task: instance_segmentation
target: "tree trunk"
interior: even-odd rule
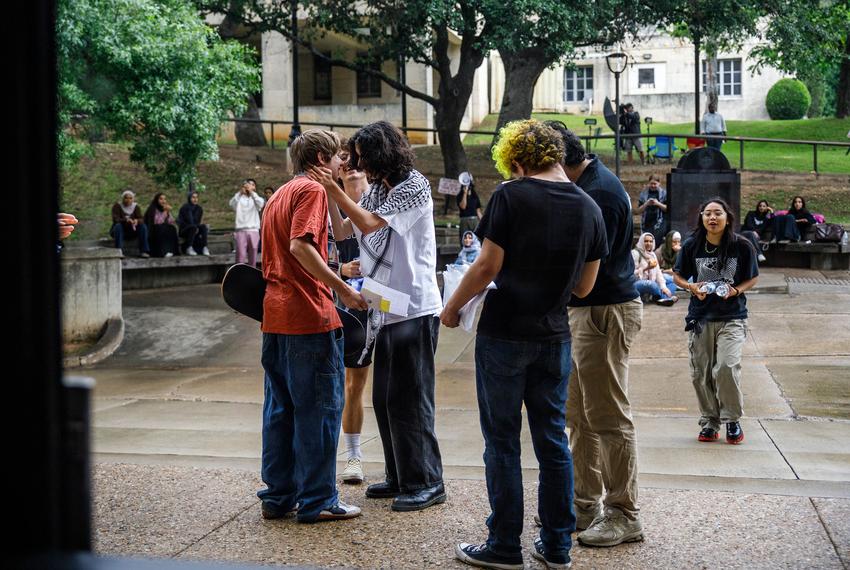
[[[235,134],[237,142],[240,146],[266,146],[267,144],[263,128],[262,123],[235,122]],[[227,14],[218,27],[219,36],[223,39],[227,40],[241,37],[238,35],[240,23]],[[252,95],[248,97],[248,107],[244,114],[238,118],[251,119],[260,119],[259,113],[255,98]]]
[[[850,116],[850,35],[848,35],[845,44],[845,56],[841,63],[837,92],[836,111],[835,118],[845,118]]]
[[[439,104],[435,109],[435,118],[444,165],[444,176],[448,178],[456,178],[462,172],[467,170],[467,159],[460,135],[460,128],[473,88],[475,72],[482,63],[484,58],[483,54],[479,53],[467,54],[467,60],[462,60],[456,75],[445,77],[441,74],[438,86]]]
[[[717,67],[718,63],[715,50],[707,45],[706,54],[706,112],[709,106],[713,106],[716,110],[718,107],[718,96]]]
[[[235,134],[237,142],[240,146],[262,147],[267,146],[266,138],[262,127],[262,123],[244,122],[236,122],[235,127]],[[259,112],[254,96],[249,96],[247,109],[241,118],[248,119],[260,119]]]
[[[530,118],[533,108],[533,97],[535,85],[543,71],[552,62],[546,59],[543,48],[532,47],[515,52],[509,52],[505,50],[499,50],[505,72],[505,79],[504,90],[500,112],[496,129],[497,132],[508,123],[512,121]],[[493,145],[499,135],[494,135]]]

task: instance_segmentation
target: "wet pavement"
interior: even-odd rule
[[[221,303],[217,286],[127,292],[124,297],[125,341],[116,354],[94,367],[76,371],[96,378],[93,408],[96,549],[100,553],[287,564],[375,568],[459,567],[451,552],[454,541],[483,541],[488,511],[474,380],[474,334],[442,328],[437,356],[437,431],[444,460],[449,502],[421,513],[391,513],[387,502],[365,499],[362,486],[342,486],[343,498],[364,507],[364,516],[356,521],[303,526],[291,521],[262,521],[258,506],[262,370],[259,363],[259,329],[256,323],[232,313]],[[840,285],[850,274],[765,269],[756,292],[749,295],[750,329],[744,354],[745,444],[698,444],[697,407],[689,377],[684,320],[686,300],[668,308],[646,305],[642,331],[631,352],[630,391],[638,434],[642,518],[648,540],[611,549],[574,549],[574,568],[847,567],[850,562],[850,340],[850,287]],[[363,451],[368,481],[379,481],[383,470],[382,455],[367,387]],[[534,512],[536,468],[526,429],[522,440],[527,522]],[[523,540],[529,546],[536,530],[528,523]],[[538,566],[526,551],[527,567]]]

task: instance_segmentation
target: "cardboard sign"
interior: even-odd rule
[[[459,181],[455,179],[441,178],[439,182],[438,193],[443,194],[455,196],[459,194],[461,190],[461,185]]]

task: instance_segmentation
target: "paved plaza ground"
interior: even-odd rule
[[[386,500],[365,499],[365,486],[340,485],[343,500],[363,507],[364,516],[353,521],[301,526],[291,519],[266,521],[261,518],[258,498],[262,391],[258,325],[229,311],[220,299],[217,285],[129,292],[124,295],[125,341],[115,355],[94,367],[73,372],[96,378],[93,407],[95,549],[100,554],[316,566],[371,568],[463,567],[452,556],[455,542],[483,542],[488,508],[474,382],[474,334],[441,328],[437,364],[437,427],[445,468],[448,503],[417,513],[394,513]],[[745,444],[697,443],[697,406],[690,380],[683,320],[686,301],[669,308],[645,306],[643,329],[632,351],[630,389],[638,435],[641,505],[646,541],[609,549],[573,548],[573,568],[850,568],[850,273],[765,269],[756,291],[749,296],[750,332],[744,352]],[[536,531],[531,518],[536,511],[536,465],[526,428],[522,438],[526,503],[524,540],[527,568],[541,567],[528,551]],[[368,483],[382,480],[382,454],[367,386],[363,452]]]

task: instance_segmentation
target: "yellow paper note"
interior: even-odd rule
[[[387,299],[381,299],[380,306],[380,310],[383,312],[389,312],[390,310],[390,301]]]

